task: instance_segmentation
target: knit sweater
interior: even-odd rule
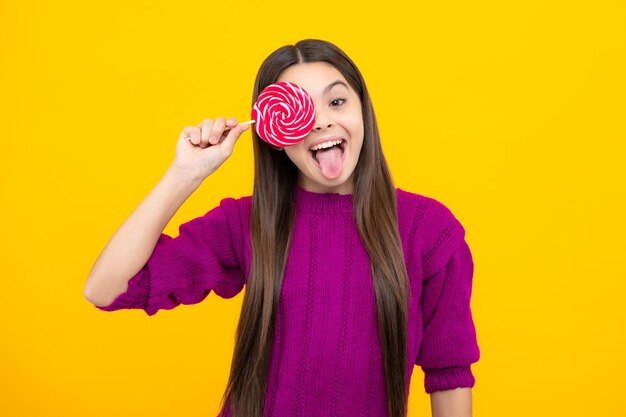
[[[265,401],[264,417],[347,416],[388,416],[385,378],[370,261],[353,219],[352,194],[320,193],[311,192],[295,185],[295,218],[278,308]],[[470,306],[474,265],[463,226],[447,207],[435,199],[396,188],[399,230],[412,294],[408,317],[406,374],[407,392],[415,364],[424,371],[424,388],[427,393],[461,387],[474,387],[475,381],[470,365],[479,360],[480,354]],[[203,301],[212,291],[222,298],[234,298],[244,287],[250,272],[252,253],[249,226],[252,196],[226,198],[204,215],[179,225],[179,236],[173,238],[162,232],[148,261],[129,281],[127,290],[106,307],[94,306],[102,310],[141,309],[151,316],[161,310],[169,310],[181,304],[194,304]],[[226,407],[225,416],[231,411]]]

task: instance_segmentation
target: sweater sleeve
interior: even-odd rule
[[[471,251],[464,237],[464,230],[458,220],[452,216],[448,209],[443,209],[448,215],[447,225],[439,235],[434,246],[425,260],[425,271],[422,290],[423,302],[424,332],[416,362],[424,372],[424,386],[427,393],[463,387],[472,387],[476,384],[470,365],[479,360],[480,353],[470,305],[474,267]]]
[[[159,310],[169,310],[181,304],[193,304],[201,302],[213,291],[222,298],[231,298],[238,294],[243,288],[245,281],[243,272],[233,248],[231,232],[225,210],[222,206],[217,206],[206,214],[180,225],[178,237],[172,237],[164,233],[161,234],[151,255],[144,266],[129,280],[127,290],[121,294],[108,306],[93,306],[104,311],[113,311],[121,309],[141,309],[151,316]]]

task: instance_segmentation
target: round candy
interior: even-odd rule
[[[260,93],[252,110],[252,117],[255,121],[255,131],[265,142],[279,147],[290,146],[303,140],[312,130],[315,120],[315,111],[312,99],[304,89],[294,83],[286,82],[278,82],[268,86]]]

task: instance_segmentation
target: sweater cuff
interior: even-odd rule
[[[426,393],[431,394],[432,392],[446,390],[463,387],[473,387],[475,384],[475,379],[469,364],[465,366],[445,368],[425,368],[423,369],[425,376],[424,384]]]

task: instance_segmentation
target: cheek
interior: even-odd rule
[[[364,130],[363,125],[364,127],[363,117],[360,106],[352,108],[347,118],[346,123],[349,127],[352,132],[361,134]]]
[[[361,114],[350,119],[349,124],[350,125],[348,125],[352,135],[354,136],[354,139],[362,140],[364,135],[364,125],[363,120]]]

